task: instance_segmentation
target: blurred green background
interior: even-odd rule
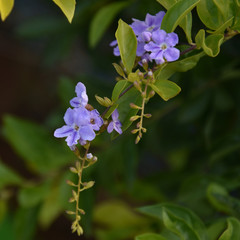
[[[95,47],[91,48],[89,42],[89,31],[92,20],[100,8],[117,1],[97,0],[84,0],[78,1],[73,23],[69,24],[59,8],[50,0],[16,1],[12,14],[0,25],[1,96],[0,106],[1,120],[0,157],[0,239],[14,240],[69,239],[77,239],[76,235],[70,233],[71,218],[63,212],[72,206],[68,201],[71,195],[71,187],[66,184],[66,180],[75,178],[68,169],[74,164],[75,156],[67,147],[64,141],[53,137],[53,131],[63,125],[63,116],[71,98],[75,95],[74,90],[75,85],[79,80],[86,85],[90,103],[101,112],[105,110],[97,105],[94,95],[110,97],[117,75],[111,63],[120,61],[112,53],[112,49],[109,44],[114,38],[118,18],[121,17],[126,23],[131,23],[131,18],[144,19],[146,13],[155,14],[162,10],[158,2],[143,0],[127,1],[128,5],[113,19],[106,32]],[[134,145],[134,139],[129,130],[112,142],[108,134],[104,134],[94,140],[92,151],[99,159],[97,163],[84,172],[84,180],[96,180],[95,186],[81,195],[81,207],[87,212],[81,222],[86,234],[79,239],[116,240],[126,240],[145,232],[161,232],[162,226],[159,222],[141,215],[135,208],[147,205],[165,202],[171,202],[190,208],[209,226],[217,219],[221,230],[221,221],[228,216],[240,217],[240,173],[240,93],[240,41],[238,36],[223,44],[221,52],[216,58],[204,57],[195,68],[186,73],[175,74],[172,78],[182,89],[181,94],[166,103],[156,95],[147,106],[147,110],[154,116],[144,122],[148,130],[139,144]],[[202,26],[194,11],[193,35]],[[186,43],[184,35],[179,28],[180,43]],[[215,192],[224,192],[222,198],[217,198]]]

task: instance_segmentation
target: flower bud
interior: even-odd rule
[[[149,118],[153,115],[150,114],[144,114],[144,117]]]
[[[130,103],[130,107],[133,109],[139,109],[142,108],[133,103]]]
[[[135,129],[131,131],[132,134],[136,134],[139,130],[137,129]]]
[[[140,85],[139,82],[135,81],[134,80],[134,84],[133,82],[135,88],[139,91],[141,92],[142,90]]]
[[[155,94],[155,90],[154,92],[153,90],[149,92],[148,98],[152,98]]]
[[[134,116],[133,115],[130,119],[130,121],[135,121],[139,118],[141,117],[137,115]]]

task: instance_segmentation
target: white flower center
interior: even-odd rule
[[[164,50],[168,48],[166,47],[168,47],[166,43],[162,43],[160,46],[161,49]]]

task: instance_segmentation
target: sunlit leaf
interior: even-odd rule
[[[240,238],[240,221],[238,219],[231,217],[227,219],[227,221],[228,225],[226,230],[224,232],[220,237],[219,240],[239,240]]]
[[[174,31],[175,29],[189,12],[197,5],[200,0],[180,0],[170,8],[165,15],[163,19],[161,24],[161,28],[165,30],[165,31],[169,33]]]
[[[75,0],[53,0],[56,5],[58,5],[67,18],[70,23],[71,23],[74,15],[76,2]]]
[[[123,64],[127,71],[127,73],[130,73],[131,72],[135,62],[137,45],[137,40],[135,35],[131,27],[123,21],[120,19],[118,23],[118,28],[115,35],[117,40],[120,52],[120,54]]]
[[[135,237],[135,240],[167,240],[166,238],[158,234],[152,233],[146,233]]]
[[[150,86],[163,100],[167,101],[172,98],[176,96],[181,90],[181,88],[175,83],[171,81],[167,80],[157,80],[154,84],[150,84]]]
[[[14,0],[0,0],[0,12],[2,21],[4,21],[10,13],[12,11],[14,4]]]

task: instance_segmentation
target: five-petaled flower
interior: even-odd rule
[[[170,61],[168,62],[174,61],[178,59],[180,55],[180,51],[176,48],[173,47],[178,43],[178,35],[174,33],[167,33],[163,30],[158,30],[152,33],[152,41],[151,41],[144,46],[146,47],[144,47],[146,51],[151,52],[149,56],[151,60],[155,60],[158,64],[161,64],[165,62],[165,60]]]
[[[92,141],[95,137],[96,135],[90,122],[90,114],[88,110],[83,107],[78,107],[80,108],[73,108],[75,109],[68,108],[64,116],[64,120],[66,124],[62,127],[55,130],[54,135],[55,137],[59,138],[66,137],[66,141],[68,146],[71,147],[77,144],[80,139],[84,141]]]

